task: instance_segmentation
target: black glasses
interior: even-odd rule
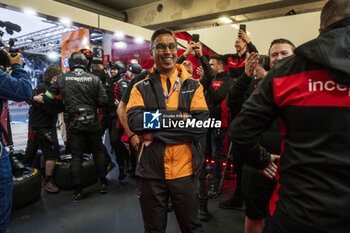
[[[176,51],[177,49],[177,44],[173,43],[167,44],[159,43],[152,47],[154,49],[155,47],[158,52],[163,52],[167,49],[165,48],[169,48],[170,51]]]

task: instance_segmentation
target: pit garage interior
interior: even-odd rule
[[[317,36],[320,10],[326,1],[302,0],[210,0],[206,1],[194,0],[164,0],[160,1],[148,0],[129,1],[125,0],[55,0],[33,0],[29,1],[19,0],[0,0],[0,7],[3,12],[0,21],[10,21],[23,27],[21,33],[15,31],[13,35],[4,35],[3,39],[8,43],[11,37],[18,39],[14,46],[21,48],[24,54],[28,54],[27,63],[31,67],[33,87],[39,83],[37,76],[49,64],[55,63],[61,65],[61,34],[85,28],[89,29],[89,47],[98,46],[104,49],[104,53],[110,59],[123,59],[129,61],[136,58],[141,63],[147,63],[148,57],[141,61],[140,56],[147,56],[150,37],[153,31],[159,28],[168,28],[177,33],[199,34],[202,42],[211,52],[220,54],[235,53],[234,42],[240,24],[246,24],[250,39],[262,54],[267,54],[269,43],[275,38],[285,37],[294,42],[297,46]],[[84,200],[80,203],[73,203],[71,199],[72,192],[69,187],[57,194],[49,194],[44,190],[40,190],[40,197],[28,205],[13,210],[7,232],[16,233],[28,232],[47,233],[66,233],[119,232],[126,233],[143,232],[143,222],[136,191],[136,178],[128,175],[124,181],[118,181],[118,168],[114,168],[107,176],[110,182],[108,195],[99,194],[97,183],[93,182],[84,189]],[[213,218],[207,222],[202,222],[203,231],[209,233],[244,232],[244,211],[219,209],[218,205],[220,201],[231,197],[235,187],[235,181],[231,174],[227,174],[219,197],[209,200],[208,208]],[[12,127],[15,150],[24,150],[26,146],[28,106],[24,103],[12,105],[13,122]],[[125,34],[124,41],[128,46],[135,45],[134,56],[112,47],[122,39],[116,38],[118,32]],[[168,215],[167,233],[180,233],[175,214],[172,210]],[[25,22],[18,21],[16,14],[24,14],[22,9],[34,9],[39,20],[29,19]],[[60,22],[61,17],[71,19],[71,24],[67,26]],[[179,40],[183,50],[187,45],[187,40]],[[48,52],[56,52],[55,59],[50,60]],[[141,38],[143,43],[135,44],[135,38]],[[22,195],[27,195],[30,191],[23,191]],[[113,154],[111,160],[116,160]],[[39,27],[39,23],[46,26]]]

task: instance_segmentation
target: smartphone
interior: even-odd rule
[[[199,34],[193,34],[192,37],[192,41],[197,42],[199,42]]]
[[[240,24],[240,25],[239,29],[244,31],[245,33],[246,31],[246,25],[244,24]]]

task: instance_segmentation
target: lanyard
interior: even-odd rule
[[[169,97],[176,89],[180,79],[181,73],[182,72],[178,72],[178,75],[176,80],[174,86],[173,90],[169,93],[169,96],[163,88],[163,93],[165,98],[168,104]]]

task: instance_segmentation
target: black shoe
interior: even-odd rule
[[[104,183],[102,183],[101,185],[100,183],[99,191],[101,194],[105,194],[108,193],[108,184]]]
[[[82,200],[82,195],[81,190],[79,191],[74,191],[72,198],[73,201],[76,202],[81,202]]]
[[[52,193],[58,193],[59,191],[59,189],[55,184],[51,178],[45,178],[44,180],[43,187],[47,192]]]
[[[200,216],[198,216],[201,221],[207,221],[211,219],[212,217],[212,216],[209,212],[207,207],[207,203],[202,203],[204,204],[200,204],[199,215]]]
[[[212,186],[211,184],[210,189],[208,192],[208,197],[214,199],[212,198],[216,198],[219,194],[219,191],[217,186],[213,185]]]
[[[230,200],[221,201],[219,204],[219,208],[226,209],[232,209],[243,210],[244,208],[243,200],[242,199],[233,197],[234,198],[228,199]]]

